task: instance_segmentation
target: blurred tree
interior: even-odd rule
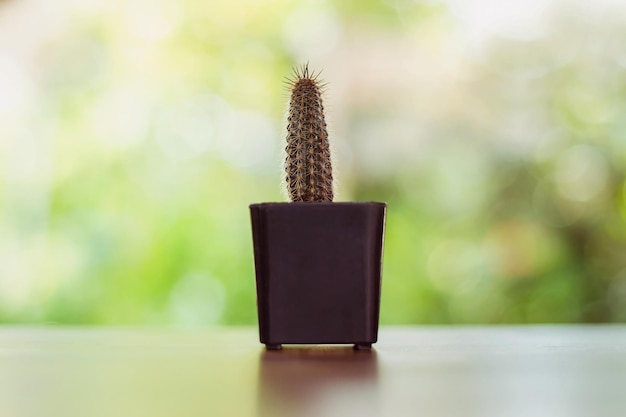
[[[253,324],[256,317],[248,203],[285,200],[280,189],[284,114],[288,100],[281,82],[294,65],[309,61],[329,83],[327,98],[330,140],[336,155],[338,200],[386,200],[389,205],[381,318],[383,323],[460,323],[607,322],[626,320],[626,266],[621,258],[626,248],[626,140],[626,123],[620,116],[626,105],[625,7],[615,2],[562,2],[414,1],[305,2],[236,0],[229,2],[120,0],[112,2],[62,0],[53,5],[27,0],[0,4],[0,322],[230,324]]]

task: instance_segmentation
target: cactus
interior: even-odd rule
[[[295,68],[293,79],[289,80],[291,96],[289,107],[287,131],[286,159],[285,163],[286,183],[289,198],[294,202],[329,202],[333,200],[333,182],[331,158],[322,100],[322,86],[318,80],[319,75],[309,71],[308,64],[300,68]]]

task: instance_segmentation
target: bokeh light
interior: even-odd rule
[[[314,2],[233,0],[228,2],[103,0],[7,0],[0,2],[0,322],[78,324],[253,324],[257,318],[248,203],[285,200],[281,186],[283,131],[287,94],[283,81],[294,66],[308,61],[328,83],[325,99],[340,200],[385,200],[389,206],[383,278],[382,323],[464,323],[609,322],[626,320],[626,124],[621,115],[626,108],[626,6],[620,1],[375,0]]]

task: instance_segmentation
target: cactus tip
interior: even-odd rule
[[[322,90],[323,86],[318,80],[321,71],[317,73],[310,71],[308,63],[294,69],[293,77],[290,81],[291,99],[290,97],[287,131],[286,160],[285,164],[286,180],[289,196],[292,201],[300,201],[317,202],[333,200],[333,183],[330,151],[322,101]]]

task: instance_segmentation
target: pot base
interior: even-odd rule
[[[353,346],[354,350],[371,350],[372,346],[372,343],[358,343]],[[266,350],[271,351],[277,351],[282,350],[282,345],[280,344],[266,344]]]
[[[282,345],[280,344],[266,344],[266,349],[269,350],[275,351],[280,350],[282,350]]]
[[[354,345],[354,349],[357,350],[371,350],[372,346],[372,343],[358,343]]]

